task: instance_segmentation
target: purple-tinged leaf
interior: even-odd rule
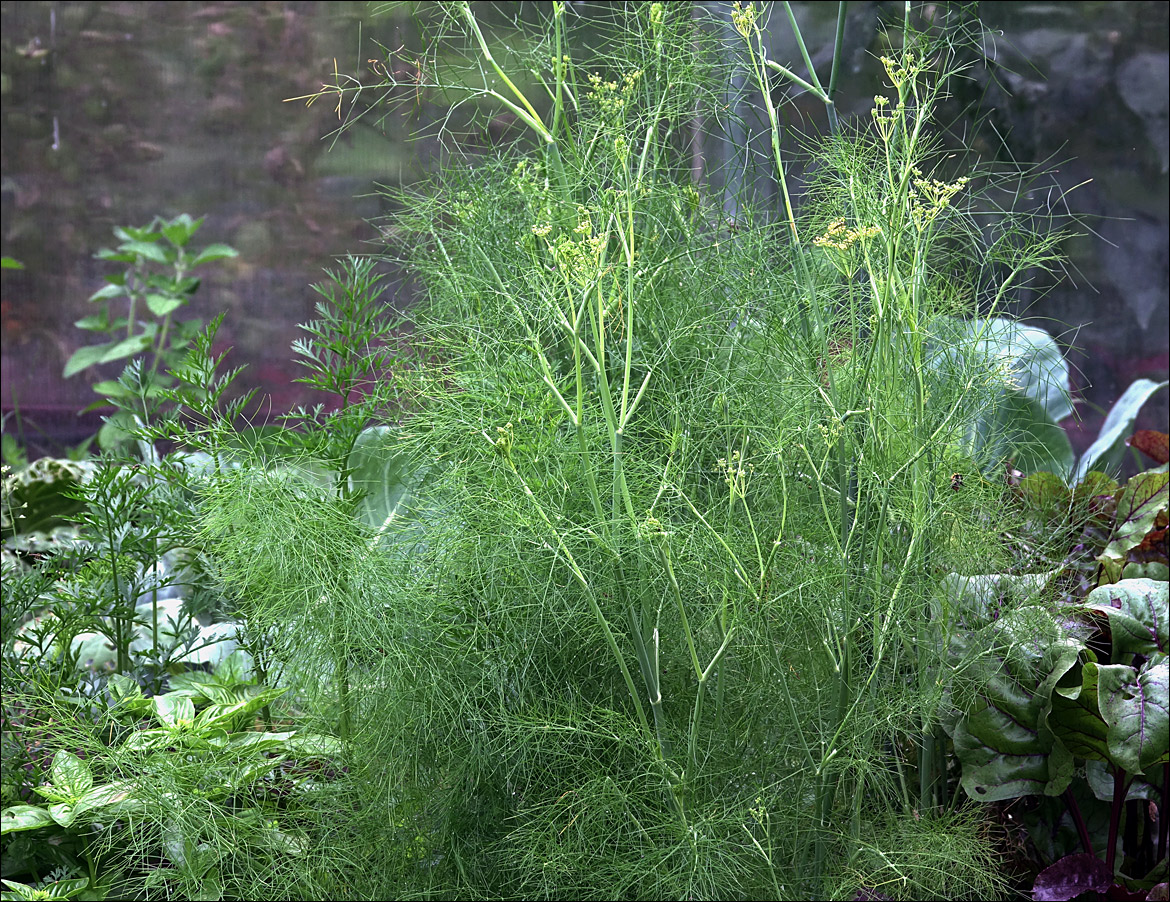
[[[1124,562],[1130,550],[1139,545],[1143,539],[1156,525],[1158,514],[1170,506],[1170,474],[1151,470],[1136,475],[1129,480],[1117,503],[1115,531],[1112,540],[1099,558],[1103,563],[1119,566]]]
[[[1101,713],[1109,727],[1108,736],[1109,753],[1114,763],[1130,773],[1141,774],[1149,767],[1167,761],[1170,742],[1170,666],[1166,655],[1157,654],[1138,670],[1124,665],[1086,665],[1086,670],[1094,666],[1098,671],[1098,688]]]
[[[1138,430],[1128,441],[1129,445],[1140,450],[1159,464],[1165,464],[1170,461],[1170,436],[1165,432],[1150,430]]]
[[[1037,902],[1066,902],[1084,893],[1090,892],[1105,893],[1113,882],[1111,873],[1105,862],[1092,855],[1081,853],[1063,857],[1038,874],[1032,890],[1033,899]]]
[[[1112,660],[1116,663],[1128,663],[1134,654],[1150,655],[1170,652],[1170,583],[1139,577],[1096,588],[1088,595],[1084,607],[1104,614],[1108,617],[1112,639]]]

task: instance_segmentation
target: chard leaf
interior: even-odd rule
[[[1099,710],[1097,668],[1085,666],[1081,674],[1082,682],[1071,690],[1058,688],[1052,697],[1051,711],[1047,714],[1049,727],[1074,757],[1107,762],[1111,762],[1108,743],[1108,727]]]
[[[979,702],[956,723],[953,736],[955,752],[962,765],[962,785],[970,797],[980,801],[996,801],[1032,794],[1058,795],[1069,785],[1073,774],[1073,756],[1050,728],[1046,714],[1056,684],[1077,662],[1081,644],[1072,640],[1054,641],[1041,653],[1027,645],[1011,647],[998,656],[1001,666],[986,684]]]
[[[1130,550],[1140,545],[1145,536],[1155,527],[1158,514],[1170,508],[1170,477],[1165,471],[1151,470],[1136,475],[1129,480],[1117,503],[1115,532],[1111,541],[1098,559],[1119,569]]]
[[[1112,640],[1112,659],[1114,663],[1128,663],[1134,654],[1150,655],[1170,652],[1170,583],[1144,578],[1136,578],[1098,587],[1089,594],[1085,603],[1085,608],[1101,612],[1108,617]]]
[[[1151,395],[1168,384],[1164,381],[1159,384],[1148,379],[1138,379],[1130,385],[1109,411],[1098,437],[1081,458],[1074,473],[1073,481],[1077,482],[1092,469],[1106,469],[1116,472],[1128,448],[1126,438],[1133,432],[1133,425],[1142,407]]]
[[[1099,699],[1101,712],[1108,726],[1108,744],[1111,758],[1119,767],[1133,774],[1144,774],[1147,768],[1170,760],[1167,749],[1170,742],[1170,667],[1167,656],[1159,654],[1153,657],[1139,670],[1123,665],[1086,665],[1086,670],[1095,666],[1099,672]]]
[[[1104,894],[1113,883],[1113,876],[1105,862],[1086,852],[1062,857],[1037,875],[1031,897],[1039,902],[1066,902],[1088,892]]]

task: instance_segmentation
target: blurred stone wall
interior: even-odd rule
[[[91,257],[113,241],[112,228],[185,212],[207,218],[196,244],[223,241],[240,249],[241,257],[210,269],[193,309],[205,319],[227,310],[220,344],[235,346],[231,361],[248,364],[245,380],[271,396],[274,413],[306,400],[287,352],[299,322],[311,317],[315,296],[309,286],[338,255],[377,249],[378,231],[365,221],[387,211],[372,186],[412,182],[436,164],[437,143],[408,141],[411,130],[447,114],[445,98],[418,89],[396,113],[380,121],[373,116],[335,141],[322,139],[337,127],[336,99],[285,103],[319,88],[335,69],[372,79],[366,60],[378,54],[370,39],[397,49],[402,79],[411,78],[410,53],[434,4],[407,5],[376,19],[365,3],[285,2],[0,2],[0,162],[3,254],[23,261],[24,271],[3,271],[0,322],[3,411],[20,408],[22,435],[38,450],[52,450],[96,431],[96,413],[80,420],[75,413],[94,399],[87,385],[110,372],[62,380],[64,361],[92,336],[73,327],[110,266]],[[952,134],[968,140],[979,122],[986,137],[969,142],[978,154],[1042,163],[1045,174],[1020,201],[1041,212],[1050,207],[1079,217],[1084,235],[1066,243],[1070,277],[1018,298],[1018,309],[1068,342],[1084,404],[1070,431],[1078,449],[1090,443],[1109,405],[1135,377],[1168,378],[1168,22],[1165,2],[982,3],[977,12],[988,32],[973,57],[973,80],[959,83],[947,113]],[[844,115],[866,116],[883,83],[881,22],[897,20],[901,2],[850,2],[838,103]],[[800,2],[793,4],[820,73],[829,71],[837,4]],[[824,128],[821,105],[799,95],[782,108],[792,134]],[[802,71],[786,18],[778,4],[772,11],[771,57]],[[487,28],[507,29],[509,16],[540,14],[531,4],[479,4]],[[1167,391],[1148,404],[1141,425],[1167,429]],[[485,146],[504,123],[500,116],[462,136],[471,145]],[[968,14],[973,4],[914,5],[922,13]],[[395,281],[398,305],[408,302],[408,290]],[[708,3],[716,14],[731,4]]]

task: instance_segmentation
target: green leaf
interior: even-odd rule
[[[6,491],[10,493],[6,499],[0,538],[7,539],[15,535],[49,531],[68,522],[71,516],[84,508],[86,504],[72,496],[85,477],[86,470],[71,461],[45,457],[37,460],[8,477]]]
[[[117,284],[108,284],[91,295],[87,301],[92,302],[104,301],[123,296],[125,292],[124,286]]]
[[[215,667],[214,676],[216,681],[221,684],[227,686],[235,684],[251,684],[253,680],[249,674],[249,666],[242,652],[237,649],[224,659]]]
[[[1144,774],[1147,768],[1167,762],[1170,742],[1170,666],[1166,655],[1155,655],[1138,671],[1126,665],[1099,665],[1099,696],[1101,712],[1109,728],[1109,750],[1114,761],[1123,769],[1134,774]]]
[[[80,348],[70,357],[63,372],[63,377],[68,378],[94,365],[101,363],[106,353],[116,344],[111,342],[103,344],[88,346]]]
[[[60,802],[50,805],[48,810],[50,815],[55,822],[59,825],[67,828],[72,824],[74,819],[73,810],[73,804],[66,802]]]
[[[122,749],[128,752],[144,752],[173,745],[175,738],[171,729],[152,729],[148,730],[136,730],[130,734],[122,745]]]
[[[1084,608],[1104,613],[1108,618],[1112,640],[1112,662],[1127,664],[1134,654],[1150,655],[1158,653],[1170,653],[1170,584],[1145,578],[1124,580],[1118,583],[1100,586],[1092,591],[1085,600]]]
[[[78,328],[89,331],[106,331],[109,325],[109,321],[105,311],[98,314],[87,316],[75,321],[74,325]]]
[[[1066,480],[1074,467],[1075,456],[1066,431],[1051,419],[1040,402],[1013,391],[1004,398],[1000,407],[1001,428],[1009,443],[1016,450],[1016,466],[1025,473],[1052,472]]]
[[[68,793],[75,800],[79,798],[93,786],[93,779],[92,772],[88,764],[69,751],[62,749],[56,752],[50,768],[50,776],[53,783],[56,788]]]
[[[1055,686],[1077,662],[1082,645],[1074,640],[1053,640],[1041,647],[1034,641],[1022,641],[1020,637],[1032,632],[1029,626],[1030,611],[1026,609],[1013,612],[999,621],[1000,636],[998,654],[991,659],[1000,665],[991,673],[979,700],[955,724],[952,736],[956,755],[962,764],[962,785],[970,797],[981,802],[1008,799],[1030,794],[1060,794],[1073,778],[1072,755],[1054,734],[1045,717]]]
[[[1,257],[0,258],[0,269],[9,270],[22,270],[26,267],[22,262],[6,255]]]
[[[146,295],[145,300],[150,311],[157,316],[164,316],[172,312],[180,307],[186,302],[184,298],[171,295],[167,295],[152,293]]]
[[[376,426],[364,430],[355,442],[348,459],[351,487],[363,495],[358,507],[358,515],[381,539],[400,520],[408,516],[408,505],[413,491],[421,480],[423,473],[412,468],[410,458],[397,448],[397,431],[391,426]]]
[[[87,877],[58,880],[48,884],[42,890],[19,882],[4,879],[1,881],[13,891],[3,894],[4,899],[35,900],[65,900],[75,898],[89,888],[90,883]]]
[[[118,250],[139,256],[160,264],[170,263],[173,255],[169,255],[165,249],[157,244],[145,241],[134,240],[123,243]]]
[[[95,259],[99,259],[105,261],[132,264],[136,262],[137,258],[135,254],[123,251],[116,251],[106,248],[100,250],[94,255]]]
[[[207,686],[215,682],[215,677],[211,674],[201,671],[193,670],[171,676],[169,683],[172,691],[167,695],[182,694],[188,697],[201,699],[208,698],[206,691]]]
[[[23,804],[5,808],[0,815],[0,835],[9,833],[36,829],[56,823],[46,809],[36,806]]]
[[[1072,688],[1057,688],[1051,699],[1051,710],[1047,715],[1049,727],[1074,757],[1108,762],[1112,762],[1108,744],[1108,727],[1099,710],[1097,668],[1086,666],[1081,669],[1081,682]]]
[[[968,337],[979,351],[989,359],[1003,364],[1009,372],[1016,392],[1025,399],[1036,403],[1040,414],[1055,425],[1073,413],[1068,365],[1058,344],[1045,330],[1002,317],[971,321],[967,327]]]
[[[227,258],[233,258],[239,256],[238,252],[233,248],[224,244],[212,244],[203,249],[195,258],[192,262],[191,266],[197,266],[205,263]]]
[[[162,234],[173,244],[178,247],[185,247],[204,222],[204,217],[194,221],[190,215],[185,213],[179,215],[169,222],[164,222],[161,227]]]
[[[73,818],[79,818],[99,811],[103,817],[125,816],[144,813],[148,805],[136,795],[136,787],[132,781],[119,781],[93,788],[79,799],[74,806],[72,814]]]
[[[222,727],[230,728],[235,724],[243,723],[248,717],[284,694],[288,690],[281,688],[265,688],[254,686],[243,686],[223,687],[211,685],[205,689],[207,695],[215,700],[197,719],[196,725],[199,730]]]
[[[102,380],[92,385],[93,391],[104,396],[112,398],[120,398],[135,397],[121,383],[116,380]],[[106,406],[103,402],[94,402],[99,406]]]
[[[1087,760],[1085,768],[1086,781],[1094,796],[1102,802],[1112,803],[1114,791],[1114,779],[1108,763],[1095,760]],[[1141,776],[1133,776],[1129,782],[1126,795],[1126,801],[1141,799],[1158,799],[1161,792],[1160,787],[1153,785]]]
[[[155,712],[159,720],[169,728],[176,728],[193,724],[195,717],[195,709],[191,700],[185,696],[168,693],[164,695],[154,697],[153,702]]]
[[[152,343],[148,335],[140,335],[124,339],[108,346],[99,363],[106,363],[134,356],[149,349]]]
[[[300,756],[313,757],[331,757],[339,755],[343,750],[343,743],[336,737],[324,734],[310,733],[296,733],[287,739],[286,746],[291,752]]]
[[[1134,423],[1142,407],[1152,394],[1169,384],[1165,381],[1157,383],[1147,379],[1138,379],[1130,385],[1109,411],[1098,437],[1081,458],[1073,475],[1074,481],[1078,481],[1092,469],[1116,470],[1128,449],[1126,441],[1132,432]]]
[[[1130,479],[1117,502],[1114,536],[1097,560],[1111,562],[1118,570],[1130,551],[1141,543],[1144,537],[1154,528],[1159,513],[1166,511],[1170,505],[1170,477],[1165,470],[1151,470],[1136,475]]]
[[[286,749],[286,739],[294,734],[290,732],[280,732],[272,733],[249,731],[232,734],[226,737],[218,738],[212,741],[212,745],[234,753],[243,753],[254,754],[283,751]]]

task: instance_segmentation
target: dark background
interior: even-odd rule
[[[400,77],[409,80],[421,28],[436,15],[434,4],[402,5],[376,18],[365,3],[263,2],[0,2],[0,159],[3,254],[24,262],[24,271],[4,270],[0,314],[3,425],[38,453],[54,452],[97,431],[99,414],[77,415],[94,397],[88,385],[116,371],[60,378],[66,359],[95,337],[72,326],[112,266],[93,259],[94,251],[114,243],[112,228],[185,213],[207,218],[194,246],[221,240],[239,249],[241,257],[208,267],[192,313],[206,318],[228,311],[221,335],[235,365],[248,364],[244,379],[270,396],[274,413],[306,400],[288,353],[299,323],[311,317],[315,295],[309,287],[340,254],[377,251],[379,232],[366,221],[387,213],[373,186],[411,182],[438,164],[436,142],[408,140],[411,132],[445,115],[445,99],[421,88],[379,126],[361,125],[336,140],[322,139],[337,127],[336,101],[283,102],[315,91],[338,70],[373,82],[367,59],[380,55],[371,38],[399,52]],[[1135,378],[1168,378],[1168,153],[1168,7],[1164,2],[995,3],[915,5],[921,13],[976,14],[990,32],[980,44],[982,61],[956,89],[948,127],[984,157],[1043,163],[1045,174],[1022,204],[1078,216],[1082,235],[1064,242],[1071,276],[1019,298],[1019,309],[1066,344],[1081,402],[1069,433],[1078,452],[1091,443],[1109,406]],[[901,15],[901,3],[850,3],[838,105],[845,116],[868,116],[874,94],[882,91],[880,23]],[[837,3],[793,3],[822,78],[827,80]],[[514,15],[538,16],[531,3],[476,4],[488,34],[506,43]],[[771,57],[804,73],[786,18],[777,4],[770,23]],[[807,96],[781,106],[789,132],[824,129],[824,110]],[[469,148],[484,147],[509,123],[489,110],[462,134]],[[1167,391],[1149,401],[1138,426],[1167,429]],[[737,106],[750,125],[757,116],[749,91]],[[706,8],[726,18],[731,4],[708,3]],[[408,304],[408,290],[400,285],[394,304]],[[572,3],[570,15],[588,15],[588,6]],[[708,143],[707,157],[717,161],[721,149]]]

